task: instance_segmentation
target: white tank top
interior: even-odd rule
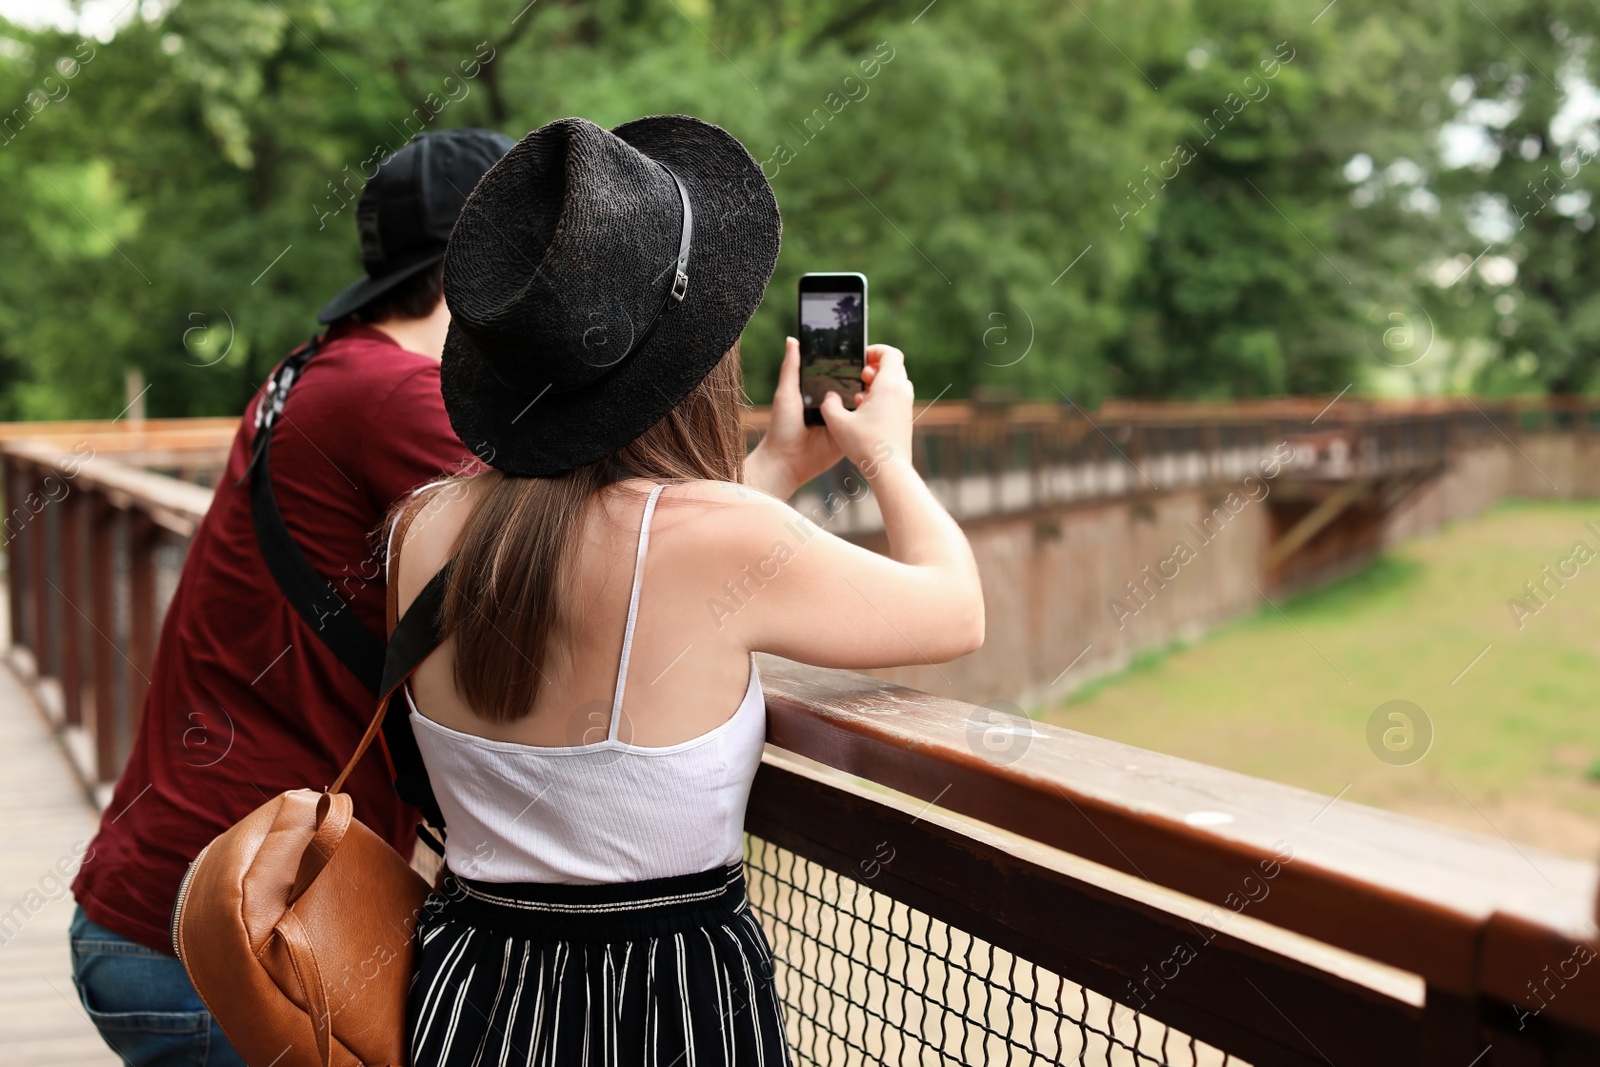
[[[662,486],[657,485],[646,502],[606,739],[574,747],[547,747],[492,740],[452,729],[423,716],[406,688],[409,716],[433,789],[447,824],[446,865],[458,876],[488,882],[607,884],[689,874],[741,861],[745,808],[765,742],[765,705],[753,653],[748,686],[737,710],[725,723],[698,737],[666,747],[633,746],[618,737],[651,520]]]

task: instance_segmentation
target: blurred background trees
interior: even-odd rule
[[[1594,87],[1597,9],[1581,0],[1043,0],[974,5],[970,0],[463,0],[448,4],[403,0],[121,0],[0,25],[0,418],[112,417],[142,381],[149,415],[235,413],[274,362],[313,329],[316,309],[359,272],[353,205],[372,160],[424,129],[481,124],[516,135],[570,113],[612,125],[644,113],[686,111],[729,128],[764,164],[785,215],[784,251],[766,302],[744,339],[750,393],[767,398],[783,334],[794,331],[794,279],[807,270],[862,270],[872,279],[872,335],[907,349],[922,398],[990,393],[1095,402],[1107,395],[1222,397],[1304,392],[1591,391],[1600,385],[1600,278],[1594,226],[1600,103]]]

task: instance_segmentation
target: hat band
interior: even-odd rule
[[[657,164],[665,170],[673,180],[679,192],[682,206],[682,220],[679,249],[672,280],[665,297],[646,328],[635,340],[624,354],[612,366],[620,365],[646,345],[653,336],[664,314],[669,310],[681,304],[688,291],[689,279],[687,268],[691,248],[693,228],[693,213],[688,193],[682,181],[672,169],[656,160]]]

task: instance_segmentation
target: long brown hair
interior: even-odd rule
[[[561,604],[585,506],[592,495],[622,474],[660,481],[689,480],[741,481],[745,443],[740,411],[746,402],[737,342],[698,386],[652,428],[608,457],[552,478],[517,477],[492,468],[452,479],[435,492],[460,491],[470,479],[479,498],[455,545],[453,570],[442,608],[442,633],[455,639],[453,679],[457,691],[476,715],[495,723],[511,723],[529,714],[540,691],[548,642]]]

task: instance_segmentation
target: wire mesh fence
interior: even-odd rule
[[[746,868],[750,901],[773,946],[777,987],[784,1006],[791,1048],[798,1064],[837,1065],[1070,1064],[1097,1067],[1248,1067],[1242,1061],[1103,995],[1083,987],[877,891],[869,883],[841,875],[760,838],[746,836]]]

